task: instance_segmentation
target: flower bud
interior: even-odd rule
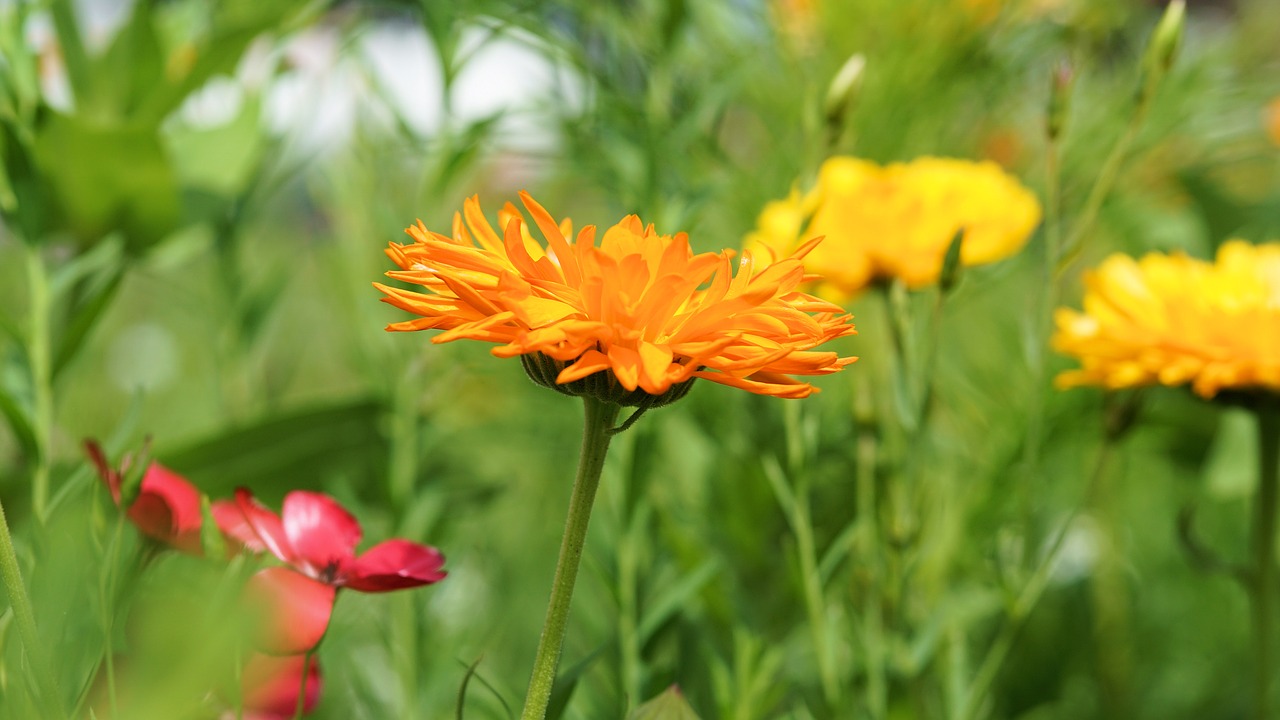
[[[952,289],[958,281],[961,267],[961,251],[966,229],[962,226],[953,236],[946,250],[938,282],[941,293],[945,295]]]
[[[1149,102],[1159,84],[1171,66],[1178,50],[1185,26],[1185,0],[1173,0],[1169,4],[1152,34],[1142,61],[1139,89],[1139,102],[1144,104]]]
[[[860,53],[856,53],[847,59],[829,85],[824,104],[824,113],[829,131],[834,135],[838,135],[843,129],[847,114],[861,87],[863,74],[866,64],[865,56]]]
[[[1048,137],[1051,141],[1059,139],[1062,135],[1065,129],[1070,110],[1070,104],[1075,78],[1074,70],[1070,63],[1064,60],[1057,65],[1052,73],[1050,94],[1047,112],[1046,128]]]

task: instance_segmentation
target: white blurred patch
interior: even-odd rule
[[[170,384],[176,374],[178,354],[176,342],[171,332],[162,326],[154,323],[140,323],[124,328],[112,342],[107,355],[107,372],[111,380],[123,391],[131,393],[139,389],[150,391],[160,389]]]
[[[426,33],[420,25],[386,23],[374,26],[360,37],[359,48],[371,74],[374,86],[408,126],[420,135],[431,135],[439,130],[444,120],[442,97],[444,84],[438,54]]]
[[[219,76],[213,78],[202,87],[188,96],[178,111],[181,122],[195,129],[206,130],[220,127],[234,120],[239,114],[244,103],[245,91],[237,81],[227,76]]]
[[[131,18],[135,0],[75,0],[74,5],[75,12],[86,49],[91,55],[105,51],[116,34]]]
[[[1074,583],[1091,575],[1099,557],[1103,540],[1098,522],[1088,515],[1081,515],[1072,520],[1050,572],[1051,581],[1055,584],[1064,585]]]
[[[523,32],[507,30],[496,36],[482,26],[464,30],[458,53],[468,58],[452,88],[451,105],[456,118],[470,123],[498,112],[504,113],[499,129],[503,145],[515,150],[544,150],[554,146],[557,135],[555,128],[539,123],[543,114],[530,111],[557,108],[563,112],[576,113],[582,110],[584,94],[582,80],[562,63],[555,62],[533,37]]]

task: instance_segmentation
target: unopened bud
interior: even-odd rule
[[[842,131],[847,114],[861,87],[863,74],[866,64],[865,56],[860,53],[856,53],[847,59],[829,85],[825,100],[824,112],[828,127],[835,135]]]
[[[1047,112],[1046,127],[1048,138],[1053,141],[1061,137],[1065,129],[1070,110],[1070,105],[1075,79],[1074,69],[1068,61],[1062,61],[1054,68],[1051,79],[1051,86]]]
[[[1164,13],[1152,34],[1142,61],[1139,95],[1140,103],[1148,102],[1175,59],[1185,27],[1185,0],[1172,0],[1166,8]]]

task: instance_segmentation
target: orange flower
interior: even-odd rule
[[[498,357],[524,356],[532,378],[548,359],[554,368],[548,379],[562,390],[576,382],[612,379],[630,394],[606,397],[625,405],[653,404],[655,396],[685,393],[688,383],[699,377],[759,394],[799,399],[816,389],[789,376],[829,374],[856,360],[812,349],[828,340],[856,333],[849,316],[835,305],[795,290],[807,278],[800,260],[817,242],[806,243],[789,258],[759,269],[748,252],[733,276],[730,252],[693,254],[686,234],[661,235],[632,214],[605,231],[599,247],[595,244],[595,226],[585,226],[573,242],[571,221],[558,222],[525,192],[520,195],[526,209],[547,243],[545,248],[531,236],[519,211],[509,202],[500,214],[502,236],[491,227],[474,195],[454,219],[451,237],[427,230],[421,222],[406,231],[415,241],[409,245],[391,244],[386,253],[402,269],[387,276],[425,287],[425,294],[374,283],[388,303],[422,317],[388,326],[393,331],[444,329],[432,342],[441,343],[466,338],[501,344],[491,352]]]

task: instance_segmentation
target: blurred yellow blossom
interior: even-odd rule
[[[781,258],[810,237],[826,237],[804,260],[807,271],[824,277],[815,285],[817,294],[838,301],[846,299],[879,278],[899,278],[914,289],[936,282],[947,249],[956,232],[963,228],[962,263],[970,266],[997,261],[1020,251],[1041,219],[1041,208],[1035,196],[994,163],[930,157],[884,166],[852,157],[834,157],[823,163],[815,187],[803,196],[796,190],[786,199],[767,203],[759,219],[757,229],[746,237],[747,249],[766,248]]]
[[[1153,384],[1176,386],[1190,383],[1196,393],[1208,399],[1224,389],[1280,388],[1280,243],[1257,245],[1234,239],[1221,245],[1214,263],[1176,253],[1151,253],[1138,260],[1122,254],[1112,255],[1085,277],[1084,312],[1063,308],[1056,313],[1055,350],[1080,358],[1083,367],[1058,375],[1058,386],[1098,385],[1112,389]]]

